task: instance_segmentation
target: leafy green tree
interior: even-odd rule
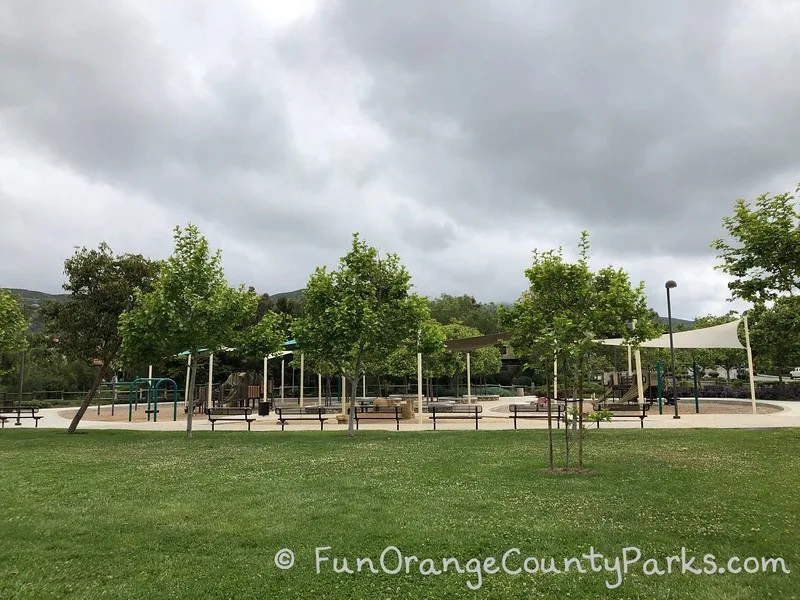
[[[582,445],[583,384],[587,353],[598,345],[594,340],[611,337],[620,337],[635,346],[657,334],[656,327],[650,319],[643,284],[633,287],[625,270],[607,267],[593,273],[588,264],[589,235],[583,231],[579,245],[579,256],[575,263],[566,262],[560,249],[533,253],[533,265],[524,272],[531,284],[513,306],[503,312],[504,323],[512,334],[511,343],[517,353],[535,360],[555,360],[566,363],[572,363],[575,375],[578,403],[578,468],[583,468]],[[554,468],[551,419],[548,417],[550,468]],[[565,452],[566,468],[570,469],[569,440],[569,428],[565,428]]]
[[[41,309],[45,330],[50,337],[57,338],[59,351],[65,356],[88,363],[98,359],[100,365],[93,382],[80,407],[69,426],[67,433],[73,434],[109,369],[119,357],[122,341],[118,323],[120,315],[131,308],[135,301],[135,289],[148,289],[158,272],[159,264],[140,255],[127,254],[115,255],[107,244],[101,243],[97,249],[80,248],[65,263],[65,274],[67,279],[62,288],[70,294],[70,299],[65,303],[47,302]]]
[[[783,394],[783,374],[794,366],[800,365],[800,296],[785,296],[777,298],[771,307],[767,307],[763,304],[758,305],[748,312],[748,316],[753,354],[764,367],[774,369],[779,374],[779,384]]]
[[[236,342],[244,326],[254,317],[258,301],[253,291],[229,286],[224,274],[219,249],[212,255],[207,240],[194,225],[189,224],[185,229],[175,226],[174,233],[175,248],[148,292],[138,293],[136,306],[120,318],[123,341],[123,355],[126,360],[134,362],[145,357],[166,358],[187,350],[196,359],[192,361],[189,390],[194,390],[198,364],[197,358],[201,350],[215,352]],[[192,436],[193,394],[188,402],[187,421],[187,438]]]
[[[454,296],[443,294],[438,298],[429,301],[428,305],[431,313],[431,317],[443,325],[447,325],[455,321],[474,328],[479,331],[478,335],[496,333],[500,331],[500,324],[497,305],[493,303],[482,304],[476,301],[474,297],[466,295]]]
[[[406,340],[415,335],[427,313],[424,299],[410,292],[411,277],[396,254],[380,257],[376,248],[367,245],[356,232],[353,237],[351,250],[341,259],[338,270],[328,271],[325,267],[317,268],[310,278],[305,291],[305,315],[295,322],[294,330],[299,346],[312,362],[329,363],[336,365],[338,373],[344,375],[350,383],[350,403],[348,437],[354,434],[355,402],[358,380],[365,371],[366,365],[380,362],[382,356],[391,354]]]
[[[19,352],[26,348],[27,343],[25,335],[29,325],[28,321],[24,316],[19,302],[15,296],[4,290],[0,290],[0,355],[8,353],[12,353]]]
[[[787,192],[773,195],[763,194],[751,204],[742,199],[736,201],[733,214],[723,219],[723,226],[731,240],[717,239],[712,244],[722,262],[717,268],[734,278],[728,285],[733,297],[743,299],[757,304],[772,300],[784,293],[793,294],[800,288],[800,216],[795,195]],[[795,192],[800,193],[800,185]]]
[[[275,311],[286,314],[295,319],[303,316],[305,308],[305,304],[303,298],[296,298],[284,296],[279,298],[275,303]]]
[[[235,342],[237,354],[249,359],[260,359],[269,354],[282,350],[286,340],[285,333],[289,319],[286,314],[268,311],[263,314],[258,322],[238,332]]]
[[[496,374],[501,370],[502,364],[502,358],[500,350],[494,346],[487,346],[489,347],[479,348],[473,352],[474,360],[471,358],[471,372],[474,376],[483,377]]]
[[[423,377],[436,376],[441,374],[441,366],[446,350],[444,346],[445,334],[442,325],[429,318],[427,318],[421,322],[419,329],[404,340],[398,348],[387,357],[385,361],[373,366],[372,370],[376,373],[386,373],[396,376],[415,376],[417,372],[417,354],[422,353]]]

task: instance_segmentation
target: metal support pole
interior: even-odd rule
[[[470,354],[468,351],[466,355],[467,383],[467,403],[470,404],[472,403],[471,392],[471,367]]]
[[[189,354],[187,360],[187,367],[185,387],[185,394],[184,399],[185,409],[188,413],[188,408],[190,403],[189,396],[190,375],[191,369],[192,360],[192,356],[193,355]]]
[[[267,377],[268,369],[268,358],[266,355],[263,360],[263,366],[262,389],[262,400],[265,404],[267,401],[268,375]]]
[[[679,419],[678,408],[677,383],[675,361],[675,351],[673,339],[673,332],[671,312],[670,291],[671,288],[677,287],[677,284],[673,281],[669,281],[666,283],[667,297],[668,317],[669,329],[669,334],[671,354],[672,378],[673,385],[674,419]]]
[[[213,378],[214,358],[214,354],[210,352],[209,359],[209,368],[207,390],[206,408],[212,408],[213,406],[212,392],[213,388]]]
[[[301,351],[300,358],[301,359],[300,366],[300,377],[299,400],[299,404],[300,408],[303,408],[304,402],[304,355]]]
[[[756,414],[757,410],[756,405],[756,399],[754,381],[753,363],[749,332],[748,321],[747,314],[744,317],[744,324],[746,347],[748,362],[748,369],[750,389],[751,395],[752,413]]]
[[[695,361],[693,361],[693,373],[694,391],[695,405],[696,413],[699,413],[699,404],[698,383],[698,377],[697,370],[698,372],[698,367]]]
[[[656,365],[657,379],[657,390],[659,410],[659,415],[663,414],[663,408],[662,385],[662,370],[661,363],[657,361]]]
[[[422,397],[422,353],[418,351],[417,356],[417,403],[418,415],[421,419],[423,406]]]
[[[23,391],[24,377],[25,355],[25,350],[21,351],[20,374],[19,390],[17,412],[17,419],[15,425],[17,426],[21,426],[21,408]]]

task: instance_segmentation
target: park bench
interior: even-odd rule
[[[612,418],[639,418],[641,428],[643,428],[643,422],[651,406],[650,402],[641,404],[635,403],[600,403],[593,406],[595,411],[607,410],[612,412]],[[597,422],[597,429],[600,425],[599,419]]]
[[[512,414],[508,418],[513,419],[514,429],[517,429],[517,419],[548,419],[547,406],[545,402],[544,406],[535,402],[528,404],[513,404],[509,405],[509,410]],[[560,423],[563,417],[562,415],[563,405],[554,403],[552,409],[552,418],[556,420],[557,424],[557,428],[560,428]]]
[[[476,431],[478,428],[478,423],[481,418],[482,405],[460,404],[448,404],[430,403],[426,409],[432,416],[428,418],[433,420],[434,431],[436,429],[437,419],[474,419]]]
[[[356,429],[358,429],[360,420],[384,419],[391,418],[395,419],[397,432],[399,427],[402,416],[402,406],[398,405],[390,405],[373,404],[356,411],[355,416]]]
[[[255,419],[251,418],[252,412],[252,407],[215,407],[204,410],[212,426],[212,431],[214,431],[216,421],[245,421],[249,432],[251,429],[251,424]]]
[[[5,422],[11,419],[17,419],[17,423],[19,423],[19,419],[28,418],[34,419],[35,425],[38,429],[38,421],[44,417],[36,414],[40,409],[34,406],[20,407],[14,407],[6,406],[1,408],[0,409],[0,421],[3,428],[4,428]]]
[[[295,420],[300,421],[318,420],[320,424],[320,429],[323,430],[324,422],[329,418],[324,416],[327,413],[325,407],[319,406],[311,406],[307,407],[276,407],[275,411],[278,417],[278,421],[281,426],[281,430],[284,431],[285,424],[289,421]]]

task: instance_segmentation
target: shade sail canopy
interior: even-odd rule
[[[684,349],[707,348],[725,348],[746,349],[739,340],[738,328],[743,319],[738,319],[729,323],[698,329],[673,333],[674,348]],[[639,347],[650,348],[670,348],[670,337],[668,333],[658,337],[641,343]],[[614,338],[597,341],[606,345],[626,345],[622,338]]]
[[[510,337],[510,333],[505,332],[503,333],[498,333],[469,338],[447,340],[443,343],[447,349],[452,351],[469,352],[485,347],[492,346],[496,344],[500,341]]]

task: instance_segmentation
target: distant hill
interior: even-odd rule
[[[679,326],[687,328],[691,328],[694,327],[694,321],[672,317],[673,326]],[[668,317],[658,315],[658,319],[667,326],[669,321]]]
[[[35,304],[41,305],[45,302],[50,300],[63,303],[69,300],[69,294],[50,294],[38,291],[10,288],[2,288],[16,296],[18,296],[22,301],[24,307],[29,307]]]
[[[43,330],[42,324],[40,320],[37,308],[43,305],[45,302],[52,301],[63,303],[67,302],[70,296],[69,294],[50,294],[38,291],[12,288],[2,288],[20,298],[27,317],[32,320],[28,331],[32,333],[37,333]]]
[[[274,301],[276,301],[281,298],[300,299],[305,289],[293,290],[295,291],[283,292],[274,294],[270,294],[270,298]]]
[[[41,305],[46,301],[51,300],[59,302],[67,302],[70,296],[67,294],[49,294],[43,292],[23,289],[5,288],[8,291],[21,298],[24,306],[29,307],[35,304]],[[292,291],[282,292],[269,295],[273,301],[283,298],[300,299],[305,289],[299,289]],[[695,321],[673,317],[673,323],[676,327],[679,326],[687,328],[693,327]],[[659,320],[665,324],[669,323],[667,317],[663,316],[658,316]],[[508,305],[508,303],[495,303],[499,305]]]

